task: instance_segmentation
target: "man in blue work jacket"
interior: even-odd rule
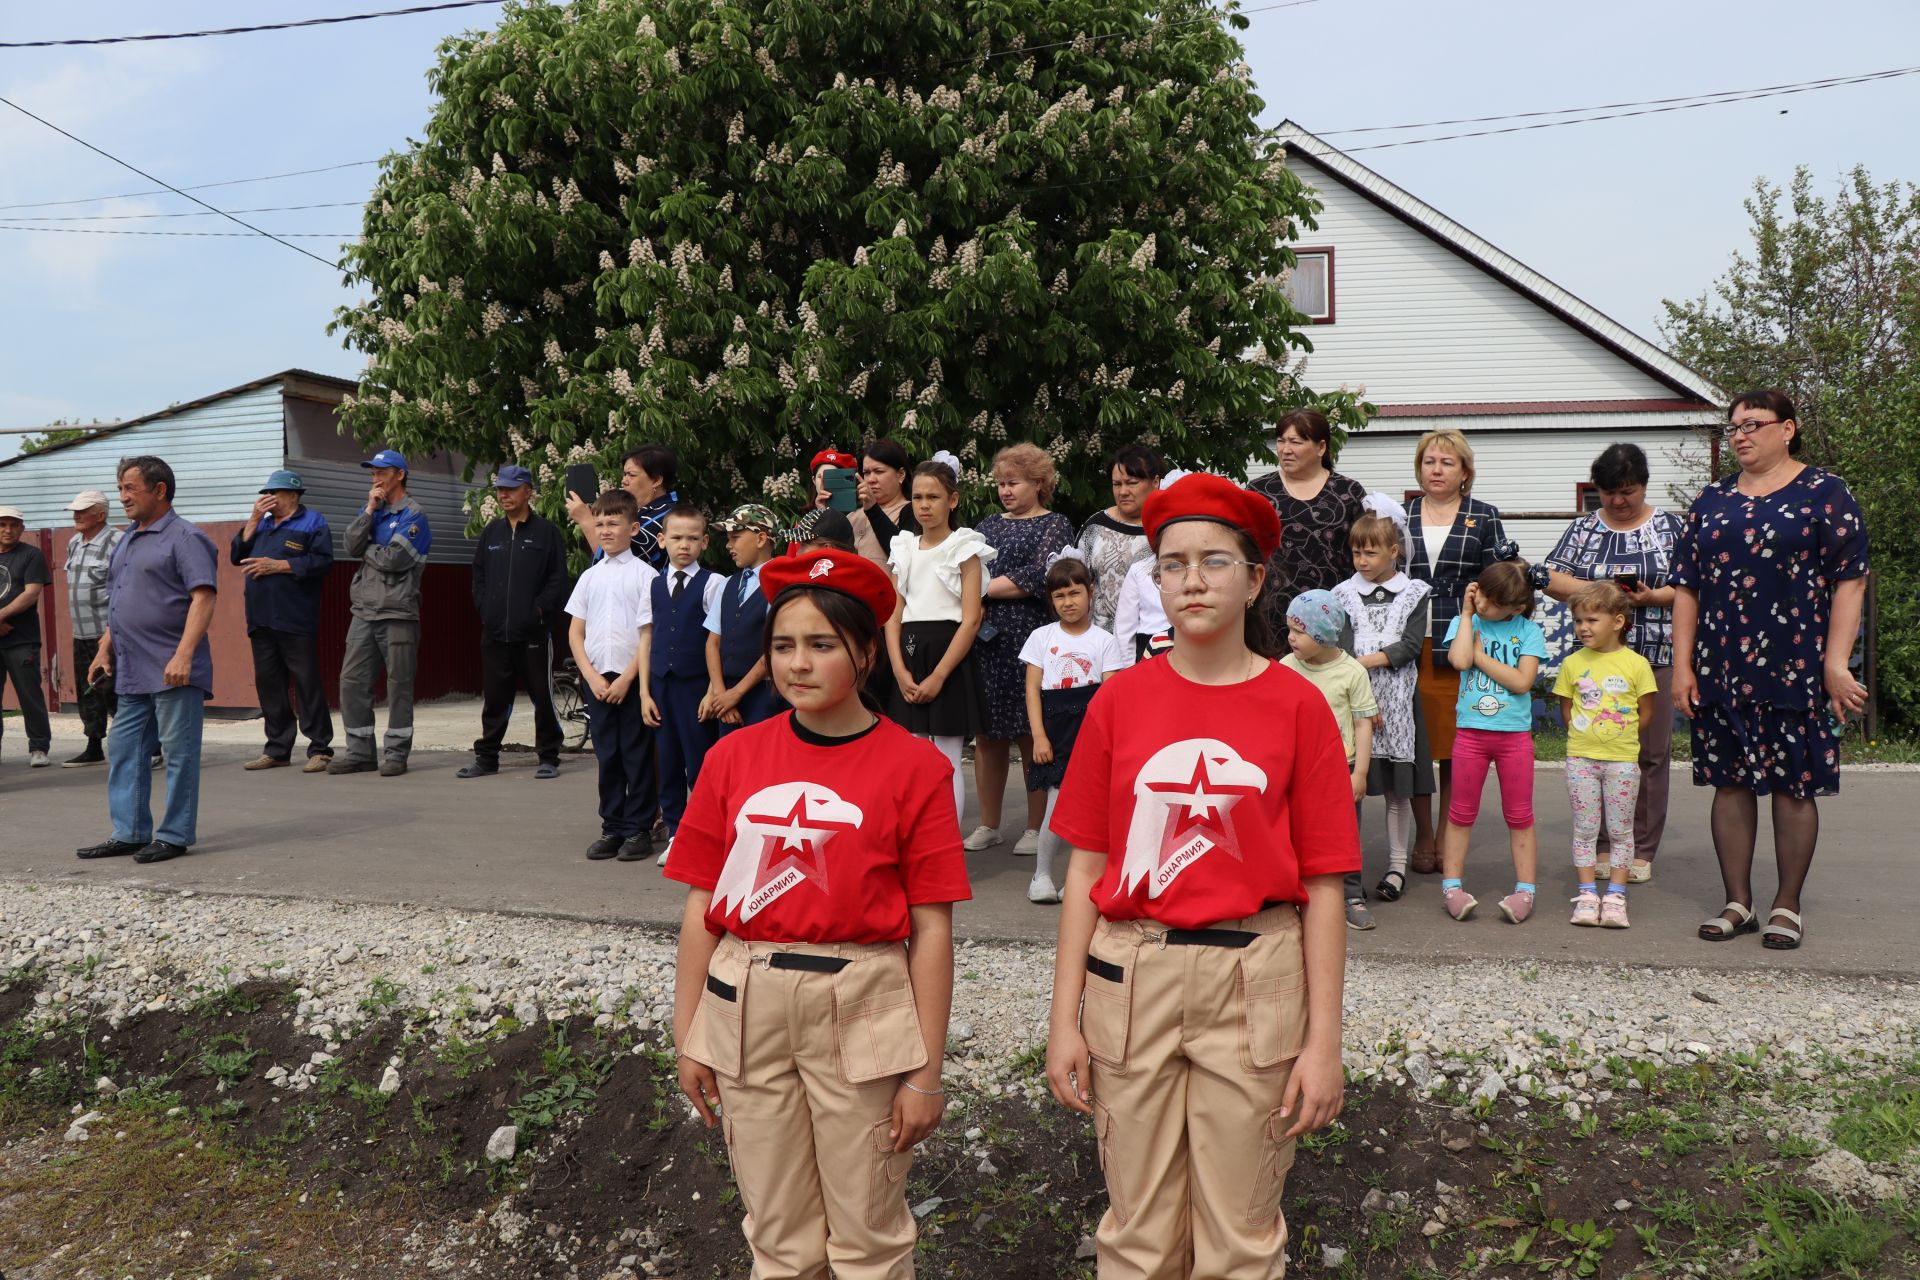
[[[230,560],[244,572],[246,617],[253,658],[256,693],[265,722],[266,744],[262,755],[242,766],[251,772],[289,766],[296,739],[296,714],[287,694],[290,679],[298,709],[297,726],[308,738],[306,773],[325,772],[332,758],[333,728],[320,672],[318,634],[322,592],[334,561],[330,526],[319,512],[303,506],[304,486],[298,473],[282,468],[271,473],[242,530],[231,541]]]
[[[367,503],[346,532],[346,554],[361,561],[350,586],[351,618],[339,682],[347,753],[329,764],[330,775],[377,770],[383,778],[406,773],[413,739],[414,683],[419,649],[421,584],[432,537],[425,512],[407,495],[407,461],[397,450],[384,449],[361,464],[373,473]],[[376,761],[372,693],[375,677],[384,666],[387,684],[388,722],[381,753]]]
[[[481,647],[483,674],[482,735],[474,744],[474,761],[457,772],[457,778],[475,778],[497,773],[502,742],[511,716],[516,688],[524,688],[531,702],[535,725],[536,779],[557,777],[563,736],[551,697],[551,625],[562,613],[570,592],[565,549],[559,528],[532,511],[532,473],[523,466],[511,465],[500,468],[492,481],[500,516],[487,523],[476,543],[472,565],[473,599],[482,623]]]

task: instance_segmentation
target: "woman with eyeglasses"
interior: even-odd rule
[[[1086,713],[1052,818],[1052,830],[1073,848],[1063,899],[1046,1064],[1049,1088],[1059,1103],[1092,1117],[1110,1202],[1094,1237],[1100,1277],[1184,1276],[1276,1280],[1285,1270],[1283,1191],[1298,1137],[1331,1121],[1342,1105],[1341,1006],[1345,951],[1343,877],[1361,865],[1346,752],[1327,700],[1303,677],[1272,662],[1261,603],[1281,525],[1268,500],[1217,476],[1189,475],[1146,498],[1142,519],[1174,638],[1169,653],[1107,677]]]
[[[1796,459],[1803,446],[1792,400],[1779,390],[1743,393],[1729,407],[1726,435],[1740,470],[1710,484],[1693,504],[1674,557],[1673,686],[1676,707],[1691,719],[1694,785],[1714,787],[1711,829],[1728,901],[1722,912],[1699,926],[1700,938],[1722,942],[1759,928],[1764,947],[1796,949],[1803,939],[1802,893],[1818,837],[1817,797],[1838,794],[1840,732],[1847,717],[1864,709],[1867,692],[1848,667],[1862,617],[1869,552],[1864,515],[1841,478]],[[1769,796],[1779,885],[1763,928],[1755,913],[1752,877],[1760,796]]]
[[[1601,499],[1600,508],[1571,523],[1543,563],[1551,573],[1544,593],[1562,603],[1590,582],[1610,580],[1618,585],[1634,609],[1623,640],[1652,666],[1657,684],[1650,715],[1639,723],[1639,767],[1641,779],[1634,816],[1634,842],[1628,880],[1634,883],[1649,882],[1667,817],[1673,714],[1672,606],[1676,590],[1668,582],[1674,547],[1684,527],[1680,517],[1648,503],[1649,465],[1645,452],[1635,443],[1613,443],[1592,463],[1590,478]]]

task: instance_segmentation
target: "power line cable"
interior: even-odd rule
[[[147,236],[152,237],[253,238],[261,235],[283,242],[292,239],[309,238],[343,242],[357,239],[360,233],[268,233],[174,231],[59,227],[0,223],[0,231],[103,235]],[[295,245],[287,245],[331,267],[339,265],[318,257]]]
[[[161,219],[202,218],[214,215],[204,211],[169,212],[156,212],[110,215],[101,214],[85,215],[0,215],[0,222],[31,223],[84,221],[89,222]],[[240,214],[344,208],[365,208],[365,201],[344,201],[288,206],[274,206],[225,210],[224,213]]]
[[[112,45],[128,43],[179,40],[275,31],[347,23],[501,3],[501,0],[449,0],[449,2],[421,5],[392,10],[264,24],[182,32],[87,38],[0,42],[0,49],[17,49]]]
[[[250,184],[337,171],[355,167],[362,167],[381,163],[377,158],[359,161],[279,173],[172,188],[168,187],[94,197],[4,205],[0,205],[0,211],[28,208],[59,207],[149,196]]]
[[[4,105],[152,183],[156,183],[206,209],[258,235],[282,244],[292,250],[331,268],[338,269],[338,263],[329,261],[296,244],[250,224],[230,213],[218,209],[195,196],[189,194],[88,142],[0,95],[0,105]]]

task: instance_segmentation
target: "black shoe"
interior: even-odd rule
[[[654,846],[649,834],[643,833],[626,839],[619,847],[618,860],[632,862],[652,859],[654,855]]]
[[[487,776],[497,773],[498,769],[497,763],[487,763],[475,758],[473,762],[457,771],[456,778],[466,779]]]
[[[367,759],[335,758],[327,765],[327,773],[336,775],[349,774],[368,771],[374,771],[379,767],[375,761]]]
[[[149,864],[166,861],[186,854],[189,850],[184,846],[163,841],[155,840],[135,854],[135,862],[142,864]]]
[[[138,853],[147,846],[144,842],[110,839],[102,843],[77,849],[75,854],[78,858],[87,860],[132,855]]]
[[[586,851],[586,857],[591,860],[605,860],[615,857],[622,847],[622,838],[614,835],[605,835],[593,842]]]
[[[99,742],[91,739],[82,753],[62,763],[62,768],[74,768],[106,763],[106,756]]]
[[[542,761],[537,766],[534,777],[539,780],[553,779],[559,775],[559,767],[557,762]]]

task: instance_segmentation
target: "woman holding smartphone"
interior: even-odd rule
[[[1685,527],[1681,517],[1648,504],[1649,463],[1643,449],[1631,443],[1615,443],[1597,456],[1589,473],[1602,505],[1569,526],[1544,562],[1551,574],[1544,593],[1562,603],[1589,581],[1611,580],[1621,587],[1634,609],[1624,641],[1653,667],[1657,688],[1650,713],[1639,724],[1641,781],[1635,812],[1635,855],[1628,878],[1631,883],[1649,882],[1666,821],[1674,712],[1672,614],[1675,590],[1669,583],[1674,547]]]

